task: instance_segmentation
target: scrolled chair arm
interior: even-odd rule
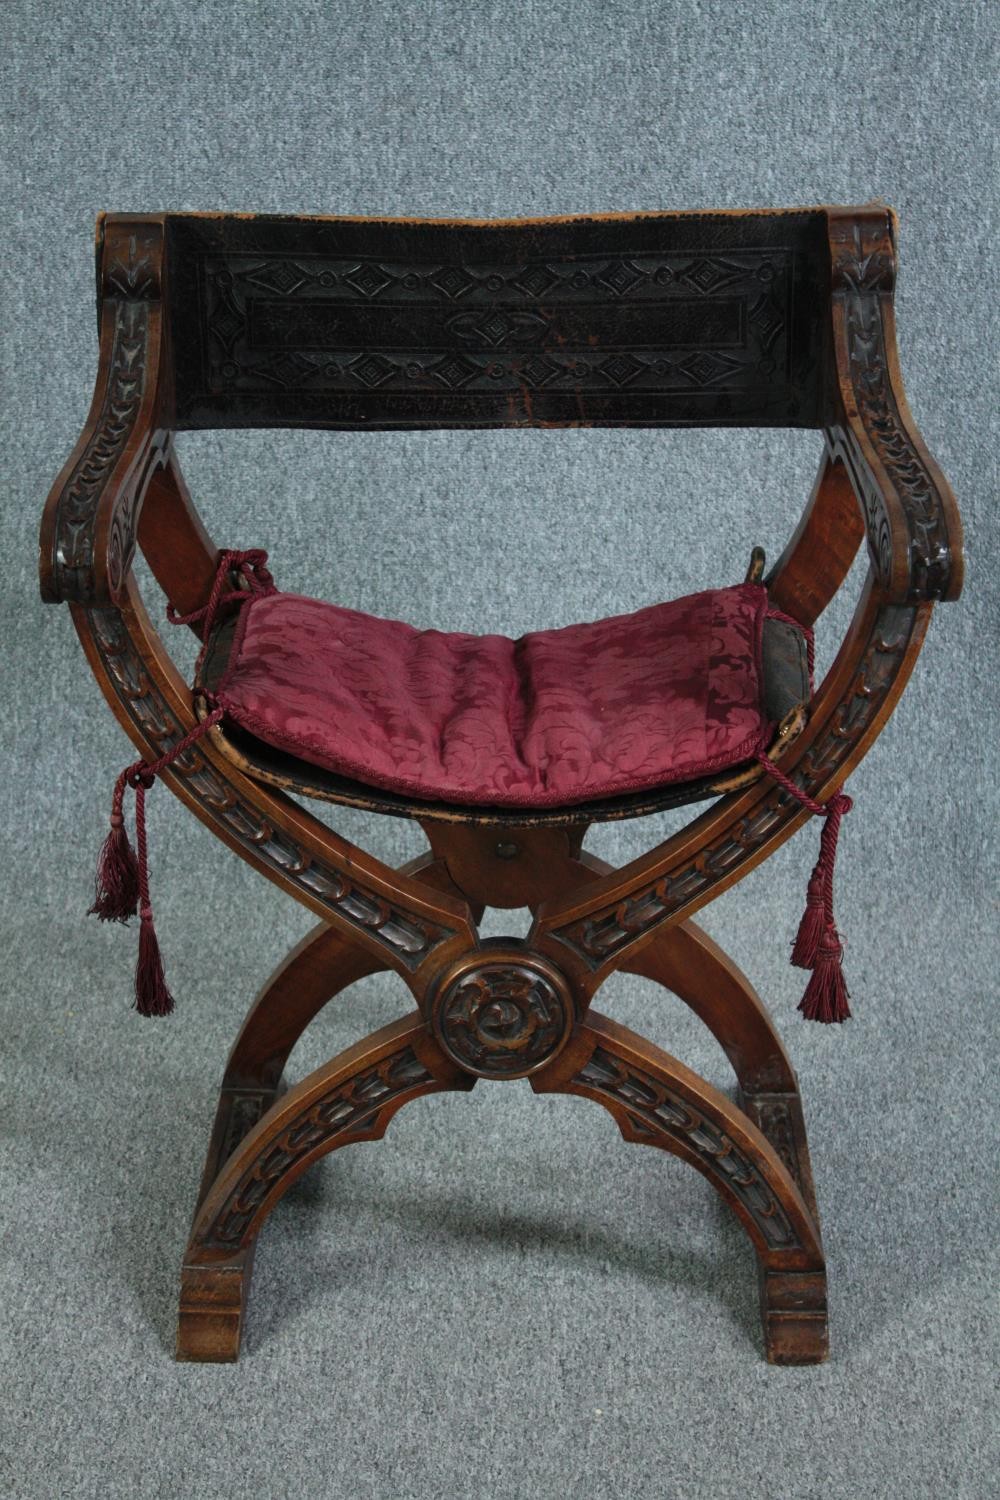
[[[162,219],[143,216],[100,217],[97,244],[100,357],[94,395],[86,425],[49,496],[43,516],[40,543],[40,581],[43,600],[101,606],[119,602],[135,549],[139,514],[145,490],[153,473],[168,460],[171,437],[166,397],[163,303],[164,232]]]
[[[843,459],[864,513],[870,551],[883,597],[895,604],[956,599],[961,591],[963,572],[962,529],[954,494],[924,443],[907,403],[898,361],[893,300],[897,262],[895,216],[884,204],[870,207],[829,211],[833,345],[840,410],[838,420],[826,430],[832,452]]]

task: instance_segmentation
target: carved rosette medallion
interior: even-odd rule
[[[521,950],[505,950],[471,955],[444,976],[433,1003],[432,1022],[437,1039],[448,1056],[466,1071],[484,1078],[521,1078],[546,1065],[567,1042],[575,1021],[574,1007],[565,980],[550,964]]]

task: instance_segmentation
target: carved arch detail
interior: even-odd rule
[[[576,1094],[602,1104],[612,1115],[626,1141],[655,1146],[685,1160],[705,1176],[742,1222],[762,1262],[772,1269],[808,1269],[822,1266],[823,1258],[818,1231],[786,1162],[740,1111],[702,1079],[698,1079],[665,1053],[653,1058],[651,1045],[602,1015],[592,1012],[578,1039],[578,1056],[570,1069],[556,1065],[551,1078],[539,1073],[532,1082],[537,1091]]]
[[[254,1241],[268,1215],[294,1181],[317,1159],[349,1143],[381,1139],[395,1113],[411,1099],[446,1090],[470,1090],[477,1080],[452,1066],[437,1050],[420,1018],[404,1017],[358,1045],[363,1051],[352,1067],[352,1057],[359,1049],[351,1049],[292,1088],[240,1142],[239,1162],[223,1168],[199,1210],[191,1235],[189,1259],[208,1252],[236,1255]]]

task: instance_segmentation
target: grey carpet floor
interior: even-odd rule
[[[151,9],[9,0],[4,7],[0,369],[3,398],[3,795],[0,1491],[18,1499],[145,1497],[698,1497],[984,1497],[997,1494],[996,1099],[996,302],[996,35],[987,4],[454,3],[163,3]],[[751,1249],[698,1176],[675,1160],[624,1144],[603,1110],[510,1085],[422,1101],[401,1112],[383,1143],[339,1152],[306,1177],[276,1212],[261,1242],[243,1363],[233,1369],[172,1363],[177,1271],[225,1050],[252,993],[308,920],[225,852],[163,792],[150,807],[158,917],[179,1013],[168,1025],[143,1024],[128,1011],[132,938],[82,919],[113,777],[130,752],[88,677],[66,613],[37,604],[34,536],[43,499],[85,416],[94,366],[90,236],[97,209],[218,208],[313,212],[494,214],[867,200],[891,200],[902,218],[899,318],[904,372],[916,417],[957,491],[969,533],[969,584],[960,604],[940,608],[913,681],[886,733],[851,783],[857,806],[845,828],[839,898],[857,1019],[842,1030],[805,1026],[794,1013],[799,978],[784,962],[816,844],[809,828],[703,918],[775,1008],[803,1082],[831,1272],[833,1358],[823,1369],[775,1370],[762,1363]],[[190,485],[219,539],[269,547],[280,583],[421,624],[517,632],[611,612],[741,577],[753,542],[778,552],[808,492],[819,449],[809,433],[537,433],[367,436],[202,434],[181,446]],[[725,1085],[725,1060],[674,1000],[640,981],[612,980],[600,1005]],[[335,1002],[292,1059],[300,1072],[405,1007],[392,981],[373,978]],[[420,848],[409,825],[343,813],[339,828],[393,862]],[[591,847],[618,862],[661,835],[666,820],[596,832]],[[848,616],[839,605],[821,622],[820,653],[828,661]]]

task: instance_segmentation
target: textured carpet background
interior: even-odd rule
[[[987,4],[512,3],[101,4],[8,0],[3,9],[2,322],[4,533],[3,1114],[0,1264],[0,1488],[13,1497],[677,1497],[985,1496],[996,1493],[995,809],[996,495],[996,38]],[[705,924],[747,969],[780,1018],[803,1084],[831,1271],[833,1359],[824,1369],[779,1371],[761,1362],[751,1248],[700,1178],[677,1161],[624,1145],[606,1114],[581,1101],[535,1099],[524,1084],[420,1102],[401,1113],[383,1144],[335,1154],[292,1192],[263,1234],[243,1363],[234,1368],[178,1366],[171,1361],[177,1272],[225,1050],[252,992],[310,919],[228,854],[163,791],[151,803],[158,922],[180,1011],[171,1024],[141,1024],[128,1010],[135,938],[82,919],[114,775],[131,753],[87,673],[66,613],[37,603],[34,538],[45,494],[84,420],[95,366],[91,242],[95,211],[163,208],[474,215],[861,201],[885,196],[901,212],[900,352],[914,414],[957,491],[968,531],[969,582],[961,604],[941,607],[902,707],[851,786],[858,807],[845,828],[839,902],[857,1019],[844,1029],[808,1028],[794,1015],[800,980],[785,961],[816,847],[813,827],[705,914]],[[742,576],[752,543],[779,550],[809,490],[820,446],[809,433],[199,435],[181,444],[190,485],[218,539],[269,547],[280,583],[424,625],[518,632],[625,609]],[[638,981],[613,980],[600,1005],[725,1084],[722,1055],[670,997]],[[330,1007],[293,1061],[303,1070],[405,1007],[401,986],[377,978]],[[338,812],[339,828],[394,862],[421,847],[409,825]],[[661,836],[666,820],[596,832],[590,846],[618,861]],[[820,655],[828,658],[848,619],[846,605],[821,622]]]

